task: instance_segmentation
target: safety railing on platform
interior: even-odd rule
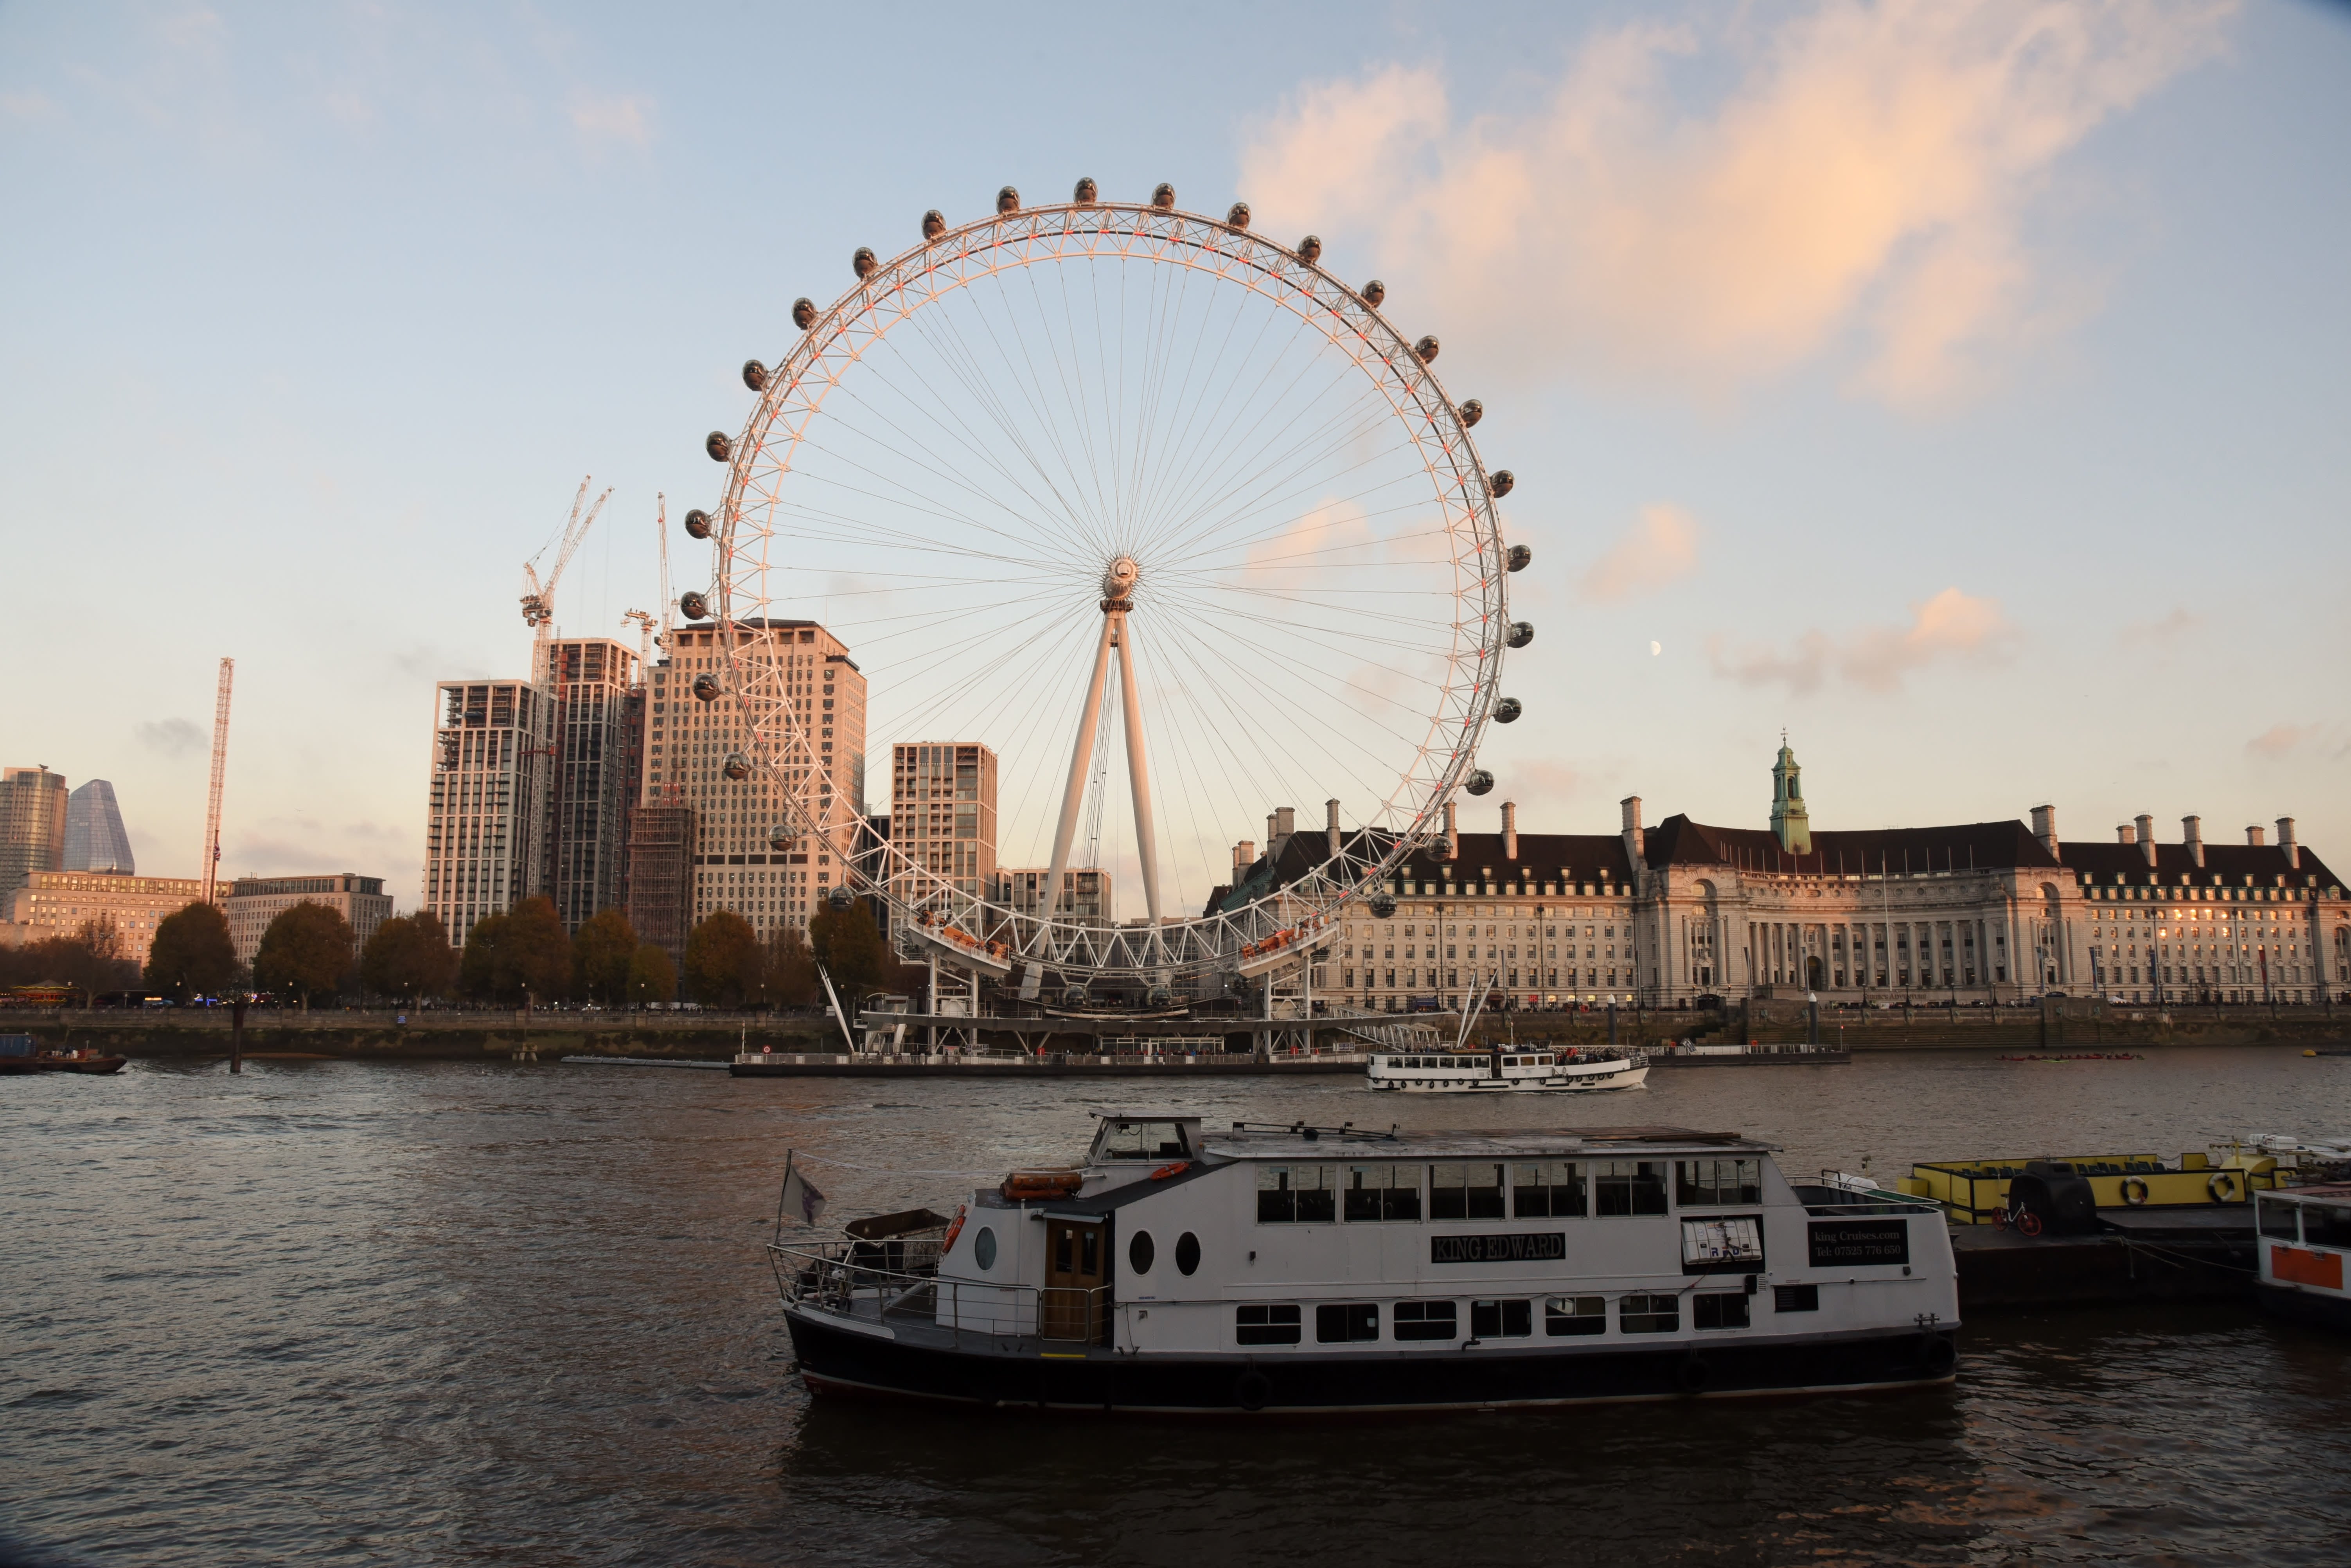
[[[786,1305],[807,1305],[841,1316],[886,1324],[893,1319],[928,1322],[952,1333],[1081,1343],[1107,1343],[1114,1297],[1112,1287],[999,1285],[937,1279],[937,1241],[906,1242],[907,1247],[928,1246],[927,1257],[909,1252],[904,1268],[892,1268],[882,1250],[892,1243],[854,1241],[772,1244],[767,1249]]]

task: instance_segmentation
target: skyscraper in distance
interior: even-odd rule
[[[68,794],[63,848],[64,871],[133,875],[137,868],[110,781],[92,779]]]
[[[43,764],[31,767],[14,766],[0,769],[0,900],[26,885],[33,873],[63,871],[68,790],[64,776],[51,772]]]

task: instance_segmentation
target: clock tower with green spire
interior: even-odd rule
[[[1801,770],[1786,740],[1786,733],[1783,728],[1782,744],[1772,769],[1774,798],[1771,817],[1771,831],[1783,851],[1799,856],[1812,852],[1808,815],[1801,791]]]

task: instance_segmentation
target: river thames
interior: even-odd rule
[[[2351,1123],[2351,1062],[2278,1048],[2158,1048],[2133,1062],[2021,1065],[1950,1052],[1863,1056],[1848,1066],[1660,1071],[1646,1091],[1547,1103],[1372,1097],[1356,1080],[1133,1083],[735,1080],[713,1071],[551,1065],[204,1064],[134,1063],[118,1078],[24,1077],[0,1083],[0,1178],[9,1195],[0,1400],[0,1557],[37,1563],[2340,1563],[2351,1529],[2351,1340],[2270,1323],[2250,1306],[1981,1315],[1965,1325],[1957,1386],[1926,1394],[1779,1403],[1717,1402],[1384,1419],[1163,1422],[811,1401],[796,1379],[764,1254],[787,1147],[801,1150],[841,1219],[877,1208],[943,1205],[1004,1168],[1081,1153],[1092,1109],[1178,1109],[1212,1119],[1549,1126],[1636,1122],[1745,1132],[1780,1144],[1792,1176],[1829,1166],[1900,1175],[1916,1159],[2126,1151],[2173,1155],[2240,1133],[2342,1134]]]

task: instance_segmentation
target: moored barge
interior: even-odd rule
[[[1636,1126],[1518,1134],[1397,1133],[1241,1124],[1210,1134],[1198,1118],[1102,1116],[1083,1165],[1062,1171],[1022,1172],[972,1198],[930,1237],[776,1243],[771,1249],[801,1375],[812,1390],[1054,1408],[1214,1414],[1441,1409],[1916,1387],[1949,1381],[1956,1363],[1957,1290],[1946,1224],[1932,1201],[1786,1181],[1765,1144],[1734,1134]]]

